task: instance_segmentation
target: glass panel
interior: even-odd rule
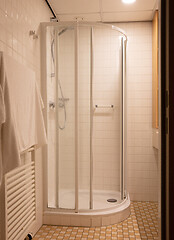
[[[57,49],[58,55],[57,64],[58,70],[57,68],[58,75],[57,82],[58,102],[57,106],[58,114],[57,126],[58,130],[57,149],[58,147],[58,196],[59,208],[75,209],[75,88],[74,90],[75,82],[74,73],[75,67],[75,55],[75,33],[74,29],[69,27],[68,28],[64,28],[60,28],[57,33]]]
[[[121,55],[120,48],[120,34],[116,31],[103,27],[94,27],[94,72],[93,93],[94,105],[100,106],[94,110],[93,127],[93,150],[94,172],[94,186],[93,184],[94,191],[93,195],[94,203],[94,209],[101,209],[110,207],[107,201],[109,199],[115,199],[117,200],[116,204],[120,202],[120,143],[120,131],[121,127],[120,122],[120,98],[121,68],[120,59]]]
[[[79,107],[79,125],[78,123],[79,131],[79,209],[89,209],[90,195],[90,88],[91,66],[91,27],[79,27],[79,85],[79,99],[78,103]]]

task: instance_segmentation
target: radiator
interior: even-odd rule
[[[36,214],[35,181],[35,166],[34,161],[31,161],[21,166],[6,174],[5,179],[5,205],[6,209],[5,213],[6,221],[6,240],[19,240],[23,234],[30,226],[36,218]]]

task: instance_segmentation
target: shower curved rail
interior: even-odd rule
[[[93,26],[93,27],[96,26],[102,26],[100,27],[104,26],[117,31],[122,34],[123,34],[123,35],[126,39],[126,40],[128,39],[125,31],[122,29],[114,25],[109,23],[105,23],[93,22],[91,21],[90,23],[85,21],[79,21],[80,25]],[[73,21],[62,21],[61,24],[63,27],[64,25],[66,29],[72,28],[76,26],[77,22],[78,21],[71,22]],[[57,26],[58,28],[59,23],[55,22],[43,22],[42,25],[42,27],[53,26],[56,28]]]

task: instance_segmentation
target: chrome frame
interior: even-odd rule
[[[57,57],[53,58],[55,59],[54,62],[55,67],[54,69],[56,81],[56,96],[57,94],[56,101],[56,108],[58,108],[59,101],[58,100],[59,96],[58,92],[58,80],[59,66],[58,62],[59,62],[57,58],[59,57],[58,53],[59,49],[59,38],[57,34],[55,34],[55,52],[57,56]],[[56,173],[56,179],[57,187],[55,191],[56,195],[56,204],[58,209],[59,207],[59,176],[58,178],[59,172],[59,161],[56,161],[56,169],[55,167]],[[58,158],[59,156],[59,127],[57,127],[56,130],[56,154]],[[56,122],[60,121],[59,120],[59,113],[60,112],[56,111]]]
[[[124,190],[124,179],[123,174],[124,176],[123,169],[124,171],[123,165],[124,167],[123,160],[123,128],[124,124],[123,123],[124,120],[123,109],[124,111],[123,106],[123,87],[124,89],[123,82],[124,75],[123,72],[123,60],[124,62],[123,57],[123,36],[121,39],[121,65],[122,71],[121,75],[120,90],[120,186],[121,200],[125,199],[124,198],[123,194]]]
[[[79,67],[79,31],[78,24],[77,22],[75,29],[75,211],[77,214],[78,210],[78,205],[79,201],[78,200],[79,194],[78,190],[79,191],[78,171],[79,161],[79,147],[78,149],[79,144],[79,140],[78,125],[78,89],[79,75],[78,71]]]
[[[90,75],[90,204],[89,208],[92,209],[93,209],[93,149],[93,143],[92,139],[93,133],[93,61],[94,63],[93,54],[93,27],[91,27],[90,38],[91,36],[90,43],[90,52],[91,56],[90,63],[91,61],[90,72],[91,70]]]
[[[123,197],[125,198],[127,194],[127,181],[126,177],[127,167],[127,92],[126,69],[126,55],[127,39],[124,39],[123,37],[123,114],[124,112],[123,117]]]

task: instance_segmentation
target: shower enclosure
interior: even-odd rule
[[[129,215],[129,208],[130,202],[128,194],[126,190],[126,50],[127,38],[125,32],[113,25],[81,22],[73,22],[57,23],[42,23],[42,35],[41,39],[42,47],[42,78],[43,82],[42,86],[45,109],[44,115],[47,129],[48,143],[44,150],[44,222],[50,224],[93,226],[99,226],[117,222],[122,220]]]

